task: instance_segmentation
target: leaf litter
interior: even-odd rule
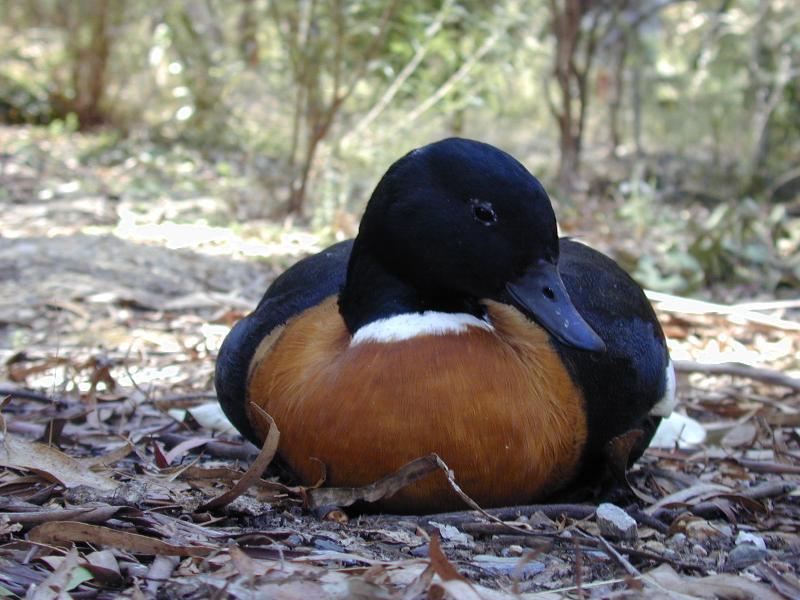
[[[654,299],[679,367],[680,414],[701,426],[706,441],[650,449],[627,474],[623,468],[636,434],[621,437],[609,450],[611,486],[602,495],[560,499],[560,503],[481,510],[458,488],[459,477],[434,455],[423,457],[364,489],[325,488],[323,467],[317,486],[301,487],[283,477],[272,461],[279,433],[273,427],[261,451],[224,428],[212,411],[214,357],[223,337],[286,262],[277,254],[297,255],[297,246],[285,248],[228,235],[172,244],[148,233],[159,211],[133,211],[123,188],[118,200],[97,196],[76,215],[74,202],[44,202],[33,220],[27,194],[1,195],[0,227],[13,234],[0,240],[0,338],[2,426],[0,449],[0,595],[23,598],[208,597],[353,598],[796,598],[800,593],[800,395],[793,385],[800,373],[797,306],[687,304],[666,295]],[[463,512],[402,516],[347,513],[353,502],[363,506],[435,471],[443,471],[464,502]],[[594,514],[601,501],[613,501],[637,522],[637,537],[630,542],[604,539]],[[75,178],[56,156],[48,156],[42,186]],[[159,201],[174,216],[201,205],[185,198]],[[8,148],[19,142],[9,130],[0,130],[0,139]],[[700,369],[711,360],[749,366]],[[81,176],[120,177],[111,170]],[[253,248],[272,248],[253,261]]]

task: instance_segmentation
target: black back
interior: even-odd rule
[[[228,419],[243,435],[259,446],[262,441],[255,434],[250,425],[245,411],[247,376],[251,360],[260,342],[275,328],[307,309],[318,304],[328,297],[340,292],[345,280],[348,261],[354,240],[347,240],[333,245],[319,253],[301,260],[274,280],[253,312],[236,324],[224,341],[218,354],[215,378],[215,385],[219,401]]]
[[[603,459],[603,447],[612,437],[638,427],[646,433],[630,457],[635,460],[646,447],[661,419],[647,415],[653,405],[659,401],[664,393],[666,368],[669,360],[664,335],[653,309],[640,286],[610,258],[578,242],[563,237],[560,241],[559,271],[573,303],[584,318],[605,342],[607,349],[605,353],[589,353],[552,341],[572,377],[584,392],[589,433],[583,455],[582,466],[584,476],[596,472]]]

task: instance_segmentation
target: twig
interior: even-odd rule
[[[204,449],[204,455],[246,462],[251,460],[259,454],[259,449],[249,442],[238,443],[234,442],[210,441],[205,444]],[[191,436],[185,436],[180,434],[168,432],[164,432],[156,435],[158,439],[172,446],[174,446],[194,438]]]
[[[654,291],[645,290],[647,297],[651,300],[659,303],[658,309],[669,312],[688,314],[716,314],[739,318],[744,320],[782,330],[800,331],[800,323],[763,314],[736,306],[726,305],[681,297]]]
[[[794,308],[800,308],[800,299],[795,299],[793,300],[783,300],[740,303],[733,306],[739,310],[759,311],[782,310]]]
[[[461,67],[450,76],[437,90],[410,113],[405,118],[401,124],[400,129],[408,126],[447,95],[461,80],[465,78],[476,64],[489,52],[499,39],[500,35],[497,31],[488,36],[477,50],[466,60],[462,63]]]
[[[726,516],[715,501],[704,501],[683,509],[658,509],[651,516],[666,523],[671,523],[679,516],[687,512],[702,518],[709,519]],[[753,500],[759,500],[781,496],[793,490],[796,486],[790,482],[780,481],[773,481],[754,486],[743,490],[737,491],[732,490],[730,494]],[[786,467],[791,465],[779,465]]]
[[[486,510],[489,515],[503,521],[510,521],[522,516],[529,517],[537,512],[541,512],[549,518],[554,520],[559,518],[563,515],[575,519],[583,519],[594,514],[596,506],[580,504],[538,504],[536,505],[528,505],[490,509]],[[459,511],[417,517],[417,522],[423,523],[432,520],[439,523],[457,526],[466,523],[474,522],[476,515],[475,511]]]
[[[661,563],[665,563],[675,568],[695,571],[705,574],[706,570],[705,566],[684,561],[679,559],[675,559],[650,551],[625,547],[609,542],[609,545],[619,552],[623,552],[632,557]],[[499,534],[495,536],[496,541],[501,541],[505,545],[510,545],[515,544],[526,547],[537,543],[536,538],[542,535],[531,531],[532,535],[515,535]],[[579,540],[580,544],[592,548],[597,548],[601,546],[596,540],[581,537]],[[575,538],[555,537],[549,538],[554,542],[571,545]]]
[[[669,530],[668,526],[656,517],[646,513],[637,507],[633,506],[626,509],[626,512],[639,524],[655,530],[663,534],[667,534]]]
[[[419,44],[413,56],[385,91],[381,98],[357,124],[347,133],[342,138],[342,144],[346,145],[350,140],[354,139],[376,119],[391,102],[406,81],[414,72],[421,63],[428,51],[433,40],[441,29],[444,19],[452,4],[452,0],[444,0],[435,19],[424,31],[424,42]]]
[[[800,379],[792,377],[774,370],[753,367],[740,363],[729,362],[723,363],[703,363],[692,361],[674,361],[675,371],[686,373],[700,373],[720,375],[729,375],[748,378],[766,383],[790,388],[795,391],[800,391]]]
[[[606,540],[601,536],[587,536],[586,538],[597,542],[598,546],[607,553],[609,557],[615,560],[632,576],[640,579],[642,575],[640,571],[636,568]]]
[[[750,459],[739,458],[735,461],[752,472],[775,474],[787,474],[800,475],[800,466],[796,465],[786,464],[769,461],[762,461]]]
[[[61,397],[56,396],[52,396],[48,394],[31,390],[21,388],[11,385],[0,385],[0,395],[6,395],[22,399],[51,403],[64,401]]]

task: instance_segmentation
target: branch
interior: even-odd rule
[[[488,36],[481,46],[467,59],[457,71],[452,74],[438,90],[424,101],[415,109],[407,115],[403,122],[398,129],[401,129],[409,125],[442,99],[463,79],[467,76],[472,69],[491,49],[499,39],[499,32],[495,32]]]
[[[800,391],[800,379],[773,370],[753,367],[745,364],[732,362],[722,363],[701,363],[693,361],[673,361],[676,372],[691,373],[700,373],[718,375],[729,375],[747,378],[769,384],[787,387],[795,391]]]
[[[452,0],[444,0],[435,20],[424,30],[424,43],[420,44],[413,56],[386,90],[380,99],[357,125],[341,139],[345,145],[349,140],[356,136],[373,122],[386,108],[396,95],[403,85],[416,70],[428,52],[432,41],[441,29],[444,19],[452,4]]]
[[[726,305],[687,298],[649,290],[645,290],[645,294],[650,300],[658,303],[659,310],[676,313],[689,314],[718,314],[736,318],[781,330],[800,331],[800,323],[763,314],[744,308],[733,305]]]

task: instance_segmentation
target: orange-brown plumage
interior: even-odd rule
[[[267,426],[253,402],[272,416],[281,430],[280,455],[306,484],[317,481],[320,460],[327,466],[328,486],[368,485],[418,457],[435,451],[449,464],[465,491],[484,506],[518,504],[549,496],[561,486],[590,483],[604,470],[604,450],[609,440],[634,428],[646,433],[630,456],[638,457],[674,396],[674,383],[663,333],[642,289],[609,258],[574,241],[558,238],[555,215],[545,189],[517,160],[496,148],[472,140],[448,139],[417,149],[393,163],[370,196],[356,239],[340,242],[296,263],[272,283],[253,312],[234,326],[219,351],[215,383],[221,406],[238,431],[256,444],[263,442]],[[382,510],[421,512],[463,507],[439,473],[400,491],[380,504]]]
[[[365,342],[350,346],[351,337],[338,310],[335,296],[288,321],[284,330],[263,342],[249,368],[248,398],[272,416],[281,432],[280,454],[304,482],[312,483],[320,472],[314,458],[326,464],[329,485],[357,486],[371,483],[413,459],[436,451],[454,471],[457,481],[480,505],[491,506],[528,502],[549,493],[570,479],[575,469],[587,434],[582,396],[559,359],[545,331],[509,305],[486,301],[492,331],[472,327],[460,334],[426,335],[395,342]],[[431,511],[452,509],[463,505],[439,475],[424,479],[382,502],[381,508],[394,511]],[[256,411],[250,411],[249,418],[262,437],[268,425]]]

